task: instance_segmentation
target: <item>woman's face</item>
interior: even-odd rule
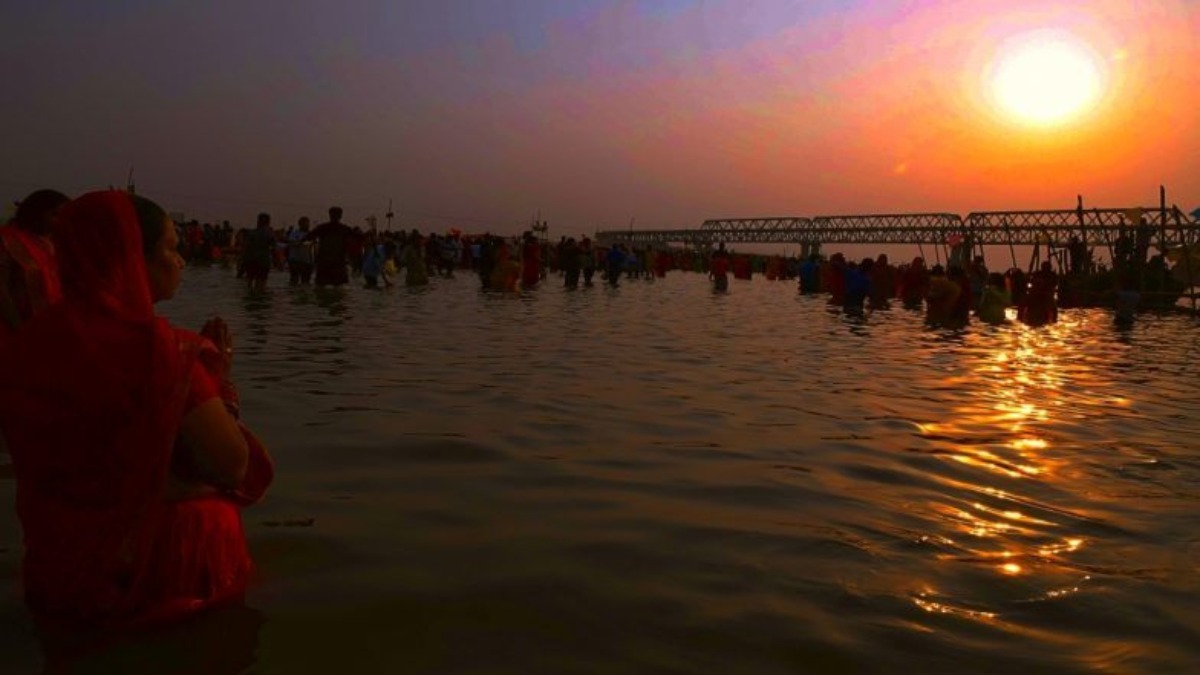
[[[177,251],[178,239],[174,223],[168,218],[164,224],[163,235],[146,260],[147,273],[153,302],[167,300],[173,297],[180,283],[184,261]]]

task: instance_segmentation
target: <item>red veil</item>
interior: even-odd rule
[[[21,320],[25,320],[62,298],[53,249],[41,240],[40,236],[29,233],[16,226],[0,227],[0,256],[8,256],[17,267],[21,278],[18,288],[9,290],[18,292],[20,297],[13,297]],[[7,325],[0,316],[0,343],[16,328]],[[9,280],[0,280],[1,284]]]
[[[16,507],[24,529],[25,554],[23,572],[27,605],[44,625],[112,628],[177,616],[242,592],[250,564],[236,506],[218,497],[170,504],[165,498],[166,480],[190,382],[189,374],[207,340],[175,328],[153,312],[136,212],[128,194],[110,191],[90,193],[64,206],[55,235],[64,299],[26,325],[0,353],[0,428],[7,443],[17,479]]]

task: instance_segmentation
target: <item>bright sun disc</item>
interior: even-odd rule
[[[1013,40],[1002,49],[992,70],[990,81],[992,95],[999,106],[1016,120],[1037,126],[1057,126],[1080,116],[1096,104],[1101,94],[1103,77],[1099,60],[1090,48],[1069,34],[1051,31],[1041,31]]]

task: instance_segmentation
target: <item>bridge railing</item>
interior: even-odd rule
[[[1188,219],[1176,209],[1139,208],[1135,209],[1093,209],[973,212],[964,219],[956,214],[940,213],[849,215],[806,217],[784,217],[707,220],[697,229],[605,231],[596,234],[601,245],[616,241],[639,245],[680,243],[703,246],[723,242],[730,243],[797,244],[801,243],[856,244],[922,244],[949,245],[965,238],[977,245],[1020,245],[1051,244],[1064,247],[1076,239],[1090,246],[1113,246],[1121,236],[1149,236],[1160,248],[1196,244],[1200,239],[1200,223]]]

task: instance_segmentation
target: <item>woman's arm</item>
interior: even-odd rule
[[[178,450],[185,453],[187,462],[196,471],[196,477],[212,485],[226,489],[238,488],[246,476],[249,452],[247,443],[235,420],[226,409],[224,402],[218,398],[213,398],[198,405],[184,416],[180,429]]]
[[[6,326],[10,328],[16,328],[21,322],[21,317],[15,301],[9,292],[8,281],[14,271],[9,258],[0,247],[0,331]]]

